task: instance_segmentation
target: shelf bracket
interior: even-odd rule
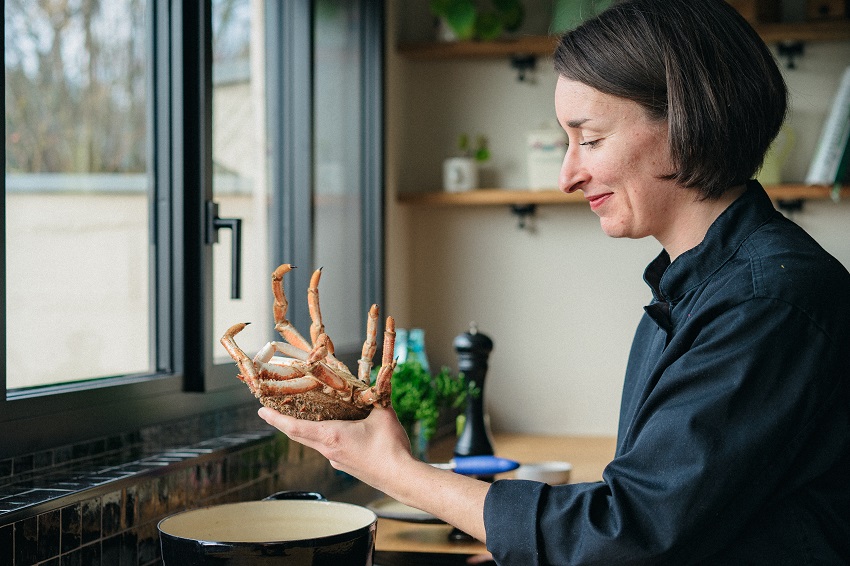
[[[791,214],[802,211],[805,201],[801,198],[796,199],[781,199],[777,201],[777,207],[782,211],[788,214]]]
[[[786,69],[796,69],[796,63],[795,58],[804,55],[804,43],[801,41],[795,41],[787,42],[783,41],[778,43],[777,48],[779,57],[783,57],[786,58]]]
[[[537,204],[514,204],[510,206],[511,213],[518,217],[518,228],[521,230],[526,230],[533,231],[533,227],[529,223],[529,217],[533,217],[536,212]]]
[[[517,80],[520,82],[525,82],[531,72],[535,70],[537,57],[535,55],[521,54],[515,54],[511,56],[511,62],[510,60],[511,67],[517,71]],[[529,82],[533,82],[531,79]]]

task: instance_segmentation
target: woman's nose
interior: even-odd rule
[[[579,159],[578,152],[574,150],[574,146],[568,146],[562,164],[559,175],[559,188],[562,192],[571,193],[580,189],[583,182],[587,180],[588,176]]]

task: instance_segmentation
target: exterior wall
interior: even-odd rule
[[[144,192],[81,194],[77,192],[35,190],[6,193],[6,224],[10,242],[6,252],[7,286],[7,369],[10,388],[43,385],[61,379],[66,381],[148,371],[150,294],[148,265],[150,260],[148,198]],[[250,315],[256,327],[246,331],[242,337],[246,346],[260,348],[271,331],[271,304],[270,271],[251,267],[266,264],[266,247],[255,245],[251,235],[257,235],[255,200],[250,194],[229,193],[217,197],[225,214],[243,218],[243,275],[244,297],[238,301],[229,301],[230,275],[230,233],[225,231],[215,251],[214,283],[216,301],[213,351],[218,358],[230,360],[217,341],[229,325]],[[15,240],[27,244],[15,246]]]

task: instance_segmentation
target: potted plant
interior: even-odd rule
[[[438,421],[442,411],[452,410],[459,411],[462,416],[468,397],[477,395],[480,390],[472,384],[468,383],[463,374],[452,375],[448,368],[444,367],[435,376],[430,373],[416,360],[398,364],[392,377],[392,405],[411,442],[411,448],[415,456],[423,460],[427,460],[427,444],[437,431]]]
[[[430,10],[438,18],[450,35],[441,34],[441,39],[448,40],[493,40],[497,38],[504,32],[516,31],[520,26],[524,18],[524,9],[520,0],[492,0],[488,2],[469,0],[430,0]]]
[[[487,161],[490,156],[486,137],[482,135],[477,136],[474,148],[470,143],[468,134],[462,133],[458,139],[458,154],[445,160],[443,164],[443,189],[449,192],[461,192],[477,188],[479,180],[479,165]]]

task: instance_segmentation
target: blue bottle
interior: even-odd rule
[[[395,333],[396,333],[395,338],[394,353],[393,358],[396,360],[398,364],[402,364],[406,362],[408,358],[409,349],[408,348],[408,330],[401,328],[396,328]]]
[[[420,363],[422,367],[426,372],[430,373],[430,368],[425,348],[425,342],[424,330],[420,328],[413,328],[408,331],[407,342],[407,361],[416,361]]]

